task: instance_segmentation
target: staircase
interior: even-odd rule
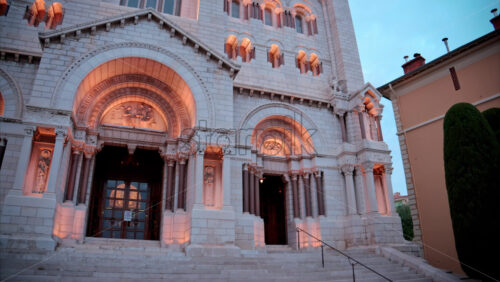
[[[242,257],[188,257],[183,252],[160,248],[159,242],[142,242],[123,240],[109,241],[105,243],[91,240],[82,245],[61,246],[55,252],[49,253],[14,250],[3,251],[0,255],[0,279],[8,281],[136,281],[140,280],[155,281],[319,281],[352,281],[352,268],[346,258],[325,249],[325,268],[321,264],[321,250],[297,252],[288,247],[270,247],[267,253],[243,252]],[[394,281],[423,282],[432,280],[405,267],[390,261],[376,254],[373,248],[358,248],[345,251],[350,255],[371,267]],[[355,269],[356,281],[385,281],[384,279],[358,265]]]

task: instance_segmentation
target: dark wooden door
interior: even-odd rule
[[[104,196],[102,218],[102,237],[107,238],[142,239],[150,239],[149,228],[149,219],[151,215],[150,198],[150,184],[145,182],[135,182],[120,180],[107,180],[104,189]]]
[[[263,181],[260,185],[261,215],[264,221],[265,243],[271,245],[283,245],[287,244],[286,226],[285,191],[281,176],[271,176],[265,175]]]
[[[87,230],[87,236],[96,237],[132,239],[159,240],[159,234],[161,219],[161,185],[163,162],[157,151],[137,149],[133,155],[129,154],[126,148],[106,146],[97,154],[93,185],[89,210],[89,218]]]

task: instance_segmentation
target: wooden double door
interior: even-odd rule
[[[89,211],[89,222],[86,236],[108,238],[151,240],[159,240],[159,233],[161,218],[161,185],[163,161],[157,152],[137,149],[133,155],[129,155],[126,148],[112,147],[106,147],[97,155],[95,173]]]

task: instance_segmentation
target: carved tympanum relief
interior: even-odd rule
[[[104,113],[100,124],[111,125],[115,125],[136,128],[140,128],[158,130],[163,131],[167,131],[167,125],[164,119],[156,109],[152,106],[143,102],[135,102],[126,102],[113,106]]]

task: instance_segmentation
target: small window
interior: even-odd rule
[[[240,18],[240,6],[239,2],[235,1],[232,1],[231,8],[231,13],[232,17],[236,18]]]
[[[269,26],[272,26],[273,25],[272,20],[272,13],[271,9],[265,9],[265,24]]]
[[[139,0],[128,0],[127,2],[127,6],[130,7],[138,8],[139,4]]]
[[[296,31],[299,33],[303,33],[302,18],[301,16],[296,16],[295,19]]]
[[[151,8],[156,9],[157,3],[157,1],[155,0],[147,0],[146,5],[145,9],[146,8]]]
[[[174,0],[165,0],[163,9],[163,13],[169,14],[173,14],[174,10]]]

